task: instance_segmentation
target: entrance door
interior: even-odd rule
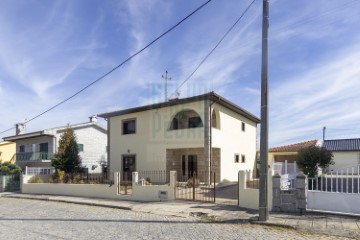
[[[132,156],[123,156],[122,166],[122,170],[123,180],[130,181],[132,180],[132,172],[136,171],[135,170],[135,155],[130,155]]]
[[[188,177],[190,178],[197,174],[197,156],[195,155],[188,155]]]

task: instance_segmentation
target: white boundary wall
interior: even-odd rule
[[[258,210],[259,208],[259,189],[255,189],[247,188],[246,185],[246,172],[244,171],[239,171],[238,175],[239,177],[239,207],[247,208],[252,209]],[[269,171],[268,174],[268,210],[271,211],[272,209],[272,178],[271,171]]]
[[[360,214],[360,194],[337,193],[333,192],[327,192],[307,191],[307,209],[310,210],[328,211],[333,212],[337,212],[353,214]]]
[[[83,197],[106,198],[124,200],[147,201],[174,200],[175,199],[176,171],[170,171],[170,183],[165,185],[156,185],[140,186],[137,182],[133,181],[132,186],[132,195],[123,195],[117,194],[118,179],[116,173],[114,173],[114,184],[110,186],[107,184],[73,184],[51,183],[27,183],[33,176],[22,175],[22,193],[29,194],[57,195],[61,195]],[[163,195],[159,193],[163,193],[167,192],[167,199],[163,199]]]

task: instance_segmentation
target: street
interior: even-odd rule
[[[191,218],[185,218],[173,217],[108,208],[63,203],[32,200],[0,198],[0,239],[243,239],[346,239],[344,238],[298,232],[293,230],[280,228],[246,224],[231,224],[204,222],[198,222]]]

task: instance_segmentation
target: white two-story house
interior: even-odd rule
[[[175,99],[164,102],[101,114],[97,115],[106,119],[108,123],[109,168],[111,172],[119,171],[123,173],[129,173],[133,171],[162,170],[168,172],[174,169],[181,176],[190,177],[199,172],[215,172],[217,181],[222,180],[236,181],[239,170],[253,170],[255,165],[256,151],[257,125],[260,121],[257,117],[233,103],[211,91],[210,93],[182,99]]]
[[[92,116],[88,122],[59,127],[33,132],[25,133],[23,124],[16,124],[16,135],[2,138],[6,141],[15,142],[16,144],[16,152],[13,159],[24,171],[26,167],[32,167],[47,168],[51,167],[51,160],[53,156],[57,151],[60,137],[65,130],[65,129],[69,127],[73,129],[77,139],[79,154],[82,160],[82,166],[88,169],[89,173],[100,173],[101,171],[100,161],[107,161],[107,129],[98,123],[96,116]]]

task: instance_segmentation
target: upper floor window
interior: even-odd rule
[[[246,158],[245,155],[241,155],[241,163],[245,163],[246,162]]]
[[[215,110],[213,110],[212,113],[211,119],[211,123],[212,127],[217,128],[218,127],[217,124],[217,113],[216,115]]]
[[[245,131],[245,123],[243,122],[241,122],[241,127],[242,131]]]
[[[128,120],[123,120],[122,125],[122,134],[135,134],[136,132],[136,121],[135,119],[132,119]]]
[[[39,147],[40,145],[40,152],[48,152],[48,143],[40,143]]]
[[[82,144],[77,144],[78,150],[78,152],[83,152],[84,150],[84,145]]]
[[[20,145],[19,148],[19,152],[21,153],[25,152],[25,145]]]
[[[183,129],[190,128],[194,128],[203,127],[203,123],[198,113],[197,113],[193,110],[184,110],[179,112],[178,112],[173,119],[170,126],[169,130]]]
[[[235,154],[234,162],[237,163],[239,163],[239,154]]]

